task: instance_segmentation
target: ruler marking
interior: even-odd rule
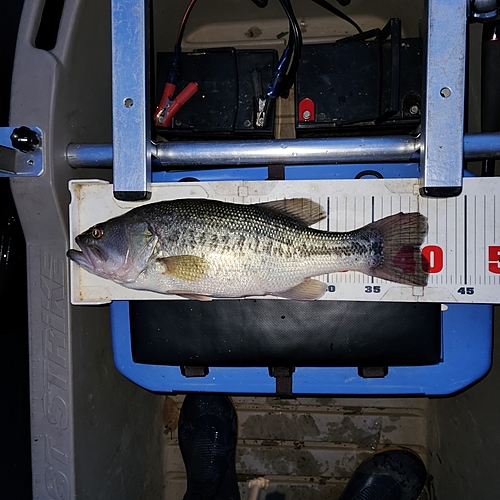
[[[464,284],[467,284],[468,262],[467,263],[468,257],[468,251],[467,244],[468,234],[467,229],[468,207],[468,200],[467,195],[464,195]]]
[[[477,230],[473,230],[474,238],[474,247],[473,251],[474,253],[473,257],[474,265],[474,283],[470,284],[476,284],[477,278]],[[477,197],[478,196],[474,195],[474,225],[477,226]],[[472,282],[472,278],[471,281]]]
[[[449,256],[447,251],[448,243],[448,239],[446,230],[448,223],[448,203],[446,199],[444,206],[444,209],[439,221],[439,225],[436,230],[435,239],[436,244],[442,247],[443,251],[443,272],[440,274],[440,284],[448,283],[447,275],[448,269],[448,264]],[[440,233],[444,230],[445,238],[440,238]],[[439,279],[436,279],[437,284],[439,281]],[[437,213],[436,218],[437,220]]]
[[[330,198],[328,195],[327,200],[327,208],[326,206],[327,214],[327,221],[326,219],[327,227],[327,231],[330,231]]]
[[[371,198],[371,221],[374,222],[375,218],[375,198],[373,195]],[[374,282],[374,278],[372,276],[370,281],[369,279],[369,282],[373,283]]]
[[[439,206],[439,202],[440,200],[438,198],[437,203],[437,207],[435,215],[436,234],[436,241],[438,238],[440,226],[439,223],[439,212],[440,214]]]
[[[422,212],[424,212],[427,217],[428,222],[428,226],[429,228],[433,225],[431,224],[430,223],[430,212],[429,203],[427,199],[423,199],[422,202]],[[429,276],[431,283],[434,283],[434,275],[433,277],[431,273]],[[429,229],[426,238],[428,243],[430,242],[429,237]],[[437,227],[436,224],[436,220],[432,221],[435,227]],[[425,212],[424,208],[424,204],[425,205],[427,210]]]
[[[444,209],[444,227],[447,227],[448,223],[448,202],[449,201],[445,200]],[[446,264],[448,264],[450,258],[448,252],[448,238],[444,238],[444,249],[446,257]]]
[[[344,200],[344,227],[343,231],[348,231],[348,219],[347,215],[348,207],[348,198],[349,197],[345,196],[343,202]]]
[[[354,197],[354,204],[353,208],[354,212],[354,224],[353,229],[357,228],[357,197]]]
[[[483,271],[484,281],[486,285],[486,278],[487,274],[486,267],[486,262],[487,260],[485,254],[487,246],[486,242],[487,226],[487,213],[486,209],[487,203],[487,196],[483,194],[483,256]]]
[[[327,196],[326,201],[326,212],[327,216],[326,219],[326,230],[330,232],[330,196]],[[326,281],[328,285],[330,282],[330,274],[326,274]]]
[[[434,216],[435,222],[435,226],[436,230],[435,237],[435,241],[438,242],[439,240],[439,226],[440,228],[439,221],[439,213],[440,215],[439,206],[439,200],[437,200],[436,205],[437,205],[435,213],[435,218]]]
[[[458,257],[457,253],[458,247],[458,212],[457,214],[458,206],[458,202],[456,197],[453,202],[455,206],[455,216],[454,214],[455,222],[454,226],[455,228],[455,232],[454,230],[455,238],[454,257],[455,263],[455,273],[454,275],[456,280],[458,281]],[[453,283],[453,280],[452,282],[453,284],[457,284],[458,283]]]
[[[337,205],[336,216],[336,231],[339,231],[340,217],[339,209],[340,203],[340,196],[337,196],[336,201]]]

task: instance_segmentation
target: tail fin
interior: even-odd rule
[[[399,283],[421,286],[426,286],[428,276],[423,267],[422,256],[420,247],[428,231],[427,217],[419,213],[398,213],[384,218],[368,225],[364,229],[377,231],[382,244],[382,257],[366,274]]]

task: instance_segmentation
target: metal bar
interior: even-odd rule
[[[212,142],[168,142],[156,144],[153,152],[163,167],[189,169],[194,167],[257,166],[273,164],[297,165],[361,163],[385,163],[390,162],[409,163],[418,162],[420,158],[419,154],[420,142],[408,136],[389,136],[383,137],[312,139],[294,139],[274,141],[255,140],[242,142],[236,141]],[[75,168],[111,168],[113,161],[113,149],[111,144],[72,144],[68,145],[66,154],[69,165]],[[500,158],[500,133],[465,134],[463,141],[464,159],[468,161],[489,158]]]
[[[354,138],[319,139],[312,140],[302,139],[295,139],[275,141],[252,141],[220,143],[158,143],[156,156],[163,166],[176,165],[204,166],[215,165],[252,165],[257,164],[264,165],[275,163],[289,165],[298,164],[344,163],[409,161],[416,148],[416,141],[408,135],[398,137]]]
[[[150,116],[148,96],[149,82],[149,0],[112,0],[112,85],[113,125],[113,173],[114,195],[118,200],[138,200],[150,198],[151,166]]]
[[[66,153],[66,157],[68,164],[74,168],[113,168],[113,144],[96,144],[86,143],[84,144],[70,143],[67,148]]]
[[[464,159],[468,161],[485,159],[490,158],[500,159],[500,133],[497,132],[493,133],[483,133],[465,134],[463,142]]]
[[[423,194],[431,196],[456,196],[461,192],[462,184],[465,72],[467,6],[468,0],[427,0],[427,19],[425,64],[424,93],[422,116],[422,148],[420,157]]]

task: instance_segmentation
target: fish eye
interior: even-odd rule
[[[103,236],[103,232],[100,228],[96,227],[95,227],[91,229],[91,235],[94,239],[98,239],[102,237]]]

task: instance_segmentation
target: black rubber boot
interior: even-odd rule
[[[400,448],[393,448],[378,452],[363,462],[354,472],[339,500],[416,500],[423,489],[427,475],[425,467],[419,456],[411,450]]]
[[[237,437],[237,423],[234,408],[229,398],[225,396],[201,394],[188,394],[185,399],[180,413],[179,424],[179,445],[186,469],[187,477],[187,490],[183,500],[240,500],[235,468],[235,452]]]

